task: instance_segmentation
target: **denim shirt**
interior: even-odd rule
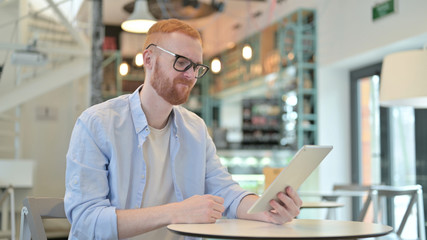
[[[139,208],[141,204],[145,187],[147,170],[143,157],[142,146],[150,132],[145,114],[142,109],[139,94],[140,87],[134,93],[121,96],[91,107],[84,111],[77,120],[71,137],[69,149],[67,154],[65,206],[66,215],[72,225],[69,239],[118,239],[116,209],[126,209]],[[226,168],[221,165],[213,142],[202,119],[193,113],[180,106],[174,106],[171,115],[170,156],[174,189],[177,201],[181,201],[195,195],[211,194],[224,198],[225,216],[229,218],[236,218],[236,212],[242,198],[250,193],[242,189],[231,177]]]

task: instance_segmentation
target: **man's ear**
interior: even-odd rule
[[[149,69],[151,69],[154,64],[155,59],[153,58],[155,57],[153,52],[148,49],[147,49],[143,51],[143,58],[144,64],[144,68]]]

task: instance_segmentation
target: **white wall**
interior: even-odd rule
[[[334,144],[334,150],[327,159],[320,167],[320,185],[323,190],[331,190],[334,183],[350,183],[351,144],[350,105],[350,80],[349,75],[350,71],[381,61],[386,54],[407,49],[420,49],[427,41],[427,1],[423,0],[400,1],[396,0],[398,12],[373,22],[371,14],[372,8],[378,0],[318,0],[318,96],[319,118],[319,144]]]
[[[20,124],[21,134],[20,138],[21,144],[21,158],[30,159],[36,161],[36,170],[34,176],[34,188],[30,191],[23,191],[17,190],[16,207],[19,211],[23,198],[28,195],[37,196],[63,197],[65,189],[65,157],[73,126],[77,117],[88,105],[88,94],[89,89],[88,84],[88,78],[84,78],[73,82],[21,105],[21,117]],[[0,4],[0,24],[5,23],[11,23],[8,25],[1,25],[0,43],[15,44],[20,36],[20,29],[15,27],[13,20],[18,19],[20,8],[19,1],[7,1]],[[16,66],[10,64],[10,58],[11,50],[0,48],[0,65],[7,55],[7,62],[6,69],[0,81],[0,94],[13,91],[15,81],[18,76]],[[51,114],[38,116],[42,110],[48,108]],[[10,39],[13,33],[15,38]]]
[[[423,0],[413,0],[409,1],[401,0],[395,0],[397,7],[397,12],[391,15],[382,18],[374,22],[372,19],[372,7],[377,3],[382,1],[374,0],[318,0],[318,62],[320,66],[327,65],[336,64],[341,61],[358,56],[371,51],[375,51],[397,42],[415,37],[427,33],[427,1]],[[376,57],[380,59],[381,55]]]
[[[320,145],[332,145],[333,149],[321,165],[319,173],[320,179],[319,187],[321,190],[328,191],[332,190],[333,185],[337,183],[350,183],[351,179],[350,159],[351,155],[350,140],[350,107],[348,72],[345,70],[332,68],[332,69],[323,68],[319,69],[318,76],[319,80],[318,85],[318,125],[319,133],[318,140]]]
[[[35,175],[34,187],[32,193],[33,196],[63,197],[65,192],[65,172],[66,154],[73,127],[78,115],[87,107],[87,79],[81,79],[35,99],[28,103],[23,105],[23,112],[21,125],[23,130],[22,137],[23,157],[36,160],[37,164]],[[51,114],[40,114],[47,109]]]

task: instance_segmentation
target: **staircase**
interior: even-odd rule
[[[20,117],[21,105],[35,98],[82,77],[88,76],[90,69],[90,54],[88,42],[88,37],[83,34],[87,27],[82,25],[78,19],[89,19],[87,11],[88,1],[83,1],[72,0],[73,4],[80,4],[80,10],[74,18],[74,22],[69,21],[69,17],[60,10],[60,6],[56,5],[52,0],[45,0],[50,4],[42,9],[30,10],[26,17],[20,18],[17,29],[24,30],[19,31],[21,42],[29,44],[7,42],[9,38],[0,38],[0,50],[11,52],[18,50],[23,50],[34,44],[34,49],[47,55],[48,62],[43,66],[13,65],[9,60],[6,64],[3,73],[10,72],[9,76],[3,76],[0,82],[0,158],[21,158],[20,133]],[[47,9],[54,14],[45,14]],[[29,4],[35,4],[29,0]]]
[[[48,60],[46,65],[42,66],[14,65],[10,63],[6,64],[4,72],[15,72],[14,77],[3,77],[0,83],[0,117],[5,111],[9,111],[24,103],[66,84],[89,74],[90,60],[90,54],[88,44],[88,38],[83,33],[86,29],[78,26],[82,23],[76,21],[72,24],[52,0],[46,0],[49,4],[49,10],[53,10],[54,16],[44,15],[44,11],[39,10],[31,12],[19,22],[19,28],[24,30],[21,39],[30,44],[12,44],[6,45],[11,51],[23,50],[31,46],[35,50],[47,55]],[[85,1],[81,4],[81,8],[87,8],[89,3]]]
[[[0,52],[9,52],[8,60],[5,65],[0,83],[0,159],[17,159],[30,158],[35,161],[40,170],[48,166],[58,170],[60,158],[64,154],[53,151],[47,159],[38,151],[23,149],[24,143],[38,147],[37,139],[22,141],[29,133],[27,124],[32,121],[32,117],[35,113],[32,104],[26,104],[32,102],[40,102],[35,98],[43,96],[51,97],[49,93],[71,83],[70,91],[74,93],[76,80],[88,78],[90,70],[90,51],[87,36],[83,33],[89,31],[81,23],[82,19],[91,19],[87,15],[90,1],[73,0],[57,2],[58,4],[69,3],[80,6],[80,12],[71,18],[61,11],[59,6],[51,0],[45,0],[49,5],[44,7],[52,13],[44,15],[45,11],[37,10],[29,10],[28,14],[20,13],[19,21],[14,42],[10,42],[11,36],[0,36]],[[42,66],[12,64],[10,59],[12,51],[25,50],[31,45],[33,49],[47,55],[47,63]],[[15,235],[10,233],[11,223],[9,219],[2,217],[8,215],[2,214],[0,233],[0,238],[14,239]],[[35,182],[41,182],[45,179],[61,179],[57,176],[43,172],[44,177],[39,174],[34,175]],[[19,197],[26,194],[22,193],[16,190],[17,197],[15,198],[16,226],[19,218],[17,210],[23,201]],[[16,9],[22,9],[21,3],[35,4],[30,0],[25,1],[12,1],[6,4],[16,5]],[[70,104],[66,106],[73,110],[76,104]],[[43,126],[43,122],[33,126]],[[57,144],[63,146],[65,142],[59,142]],[[41,149],[50,149],[42,145]],[[3,12],[0,7],[0,17]],[[15,42],[19,38],[21,42]],[[44,138],[50,136],[40,136]],[[55,145],[55,149],[60,148]],[[34,186],[33,190],[38,187]]]

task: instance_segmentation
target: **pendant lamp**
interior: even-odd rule
[[[385,57],[383,62],[381,75],[380,90],[380,104],[383,106],[411,106],[415,108],[427,108],[427,50],[425,47],[424,50],[416,50],[393,53]]]
[[[136,0],[134,5],[134,9],[132,14],[130,15],[128,19],[121,24],[121,28],[125,31],[135,33],[147,33],[149,29],[152,25],[156,23],[156,21],[151,14],[148,9],[147,1],[143,0]]]

